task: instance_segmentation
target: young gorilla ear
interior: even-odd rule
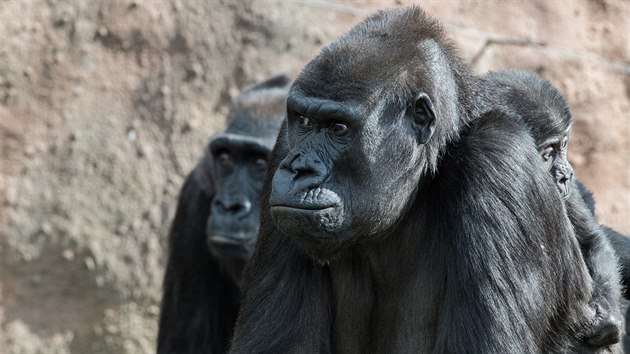
[[[435,115],[432,101],[426,93],[419,93],[417,96],[413,106],[413,123],[419,144],[426,144],[431,137],[435,130]]]

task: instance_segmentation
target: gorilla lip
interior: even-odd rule
[[[271,205],[272,210],[273,209],[277,209],[281,208],[284,209],[288,209],[309,210],[316,211],[334,208],[338,207],[340,205],[327,205],[305,204],[294,205],[282,204],[278,204],[276,205]]]
[[[216,244],[228,244],[239,245],[243,243],[243,242],[238,239],[236,239],[232,237],[228,237],[220,235],[212,235],[208,237],[209,241]]]

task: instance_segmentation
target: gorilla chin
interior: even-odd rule
[[[252,253],[255,246],[255,240],[256,234],[238,237],[232,237],[221,235],[210,235],[207,239],[207,245],[211,253],[216,257],[220,259],[233,259],[248,260]]]
[[[323,263],[329,261],[341,252],[342,245],[347,237],[344,232],[349,228],[350,223],[344,212],[344,207],[337,197],[335,203],[320,204],[303,202],[291,203],[272,199],[270,210],[272,218],[279,229],[286,234],[294,238],[304,251],[314,258]]]

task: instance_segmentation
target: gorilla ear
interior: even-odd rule
[[[413,113],[412,111],[414,128],[419,144],[426,144],[431,137],[435,130],[435,115],[432,102],[428,95],[425,93],[419,93],[416,97],[413,107]]]

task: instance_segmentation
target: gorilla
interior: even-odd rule
[[[514,353],[587,351],[578,335],[592,320],[592,281],[569,220],[563,200],[539,156],[529,131],[515,118],[488,103],[491,95],[461,60],[436,21],[416,7],[377,12],[322,49],[293,82],[287,100],[287,115],[271,155],[263,188],[260,234],[255,253],[244,274],[243,301],[232,345],[232,353],[429,353]]]
[[[534,73],[516,70],[505,70],[484,75],[499,104],[503,104],[521,118],[530,131],[542,158],[564,199],[569,218],[574,228],[585,261],[594,284],[591,305],[595,313],[593,324],[587,328],[583,336],[588,343],[595,348],[609,346],[619,342],[621,332],[620,281],[617,256],[606,236],[607,232],[598,223],[588,205],[579,192],[573,192],[579,183],[574,177],[573,170],[567,158],[568,152],[568,139],[572,123],[572,119],[568,106],[559,91],[550,83]]]
[[[257,235],[260,210],[260,192],[268,158],[283,117],[289,79],[286,75],[277,75],[246,89],[236,99],[229,113],[225,130],[211,138],[202,158],[187,178],[181,191],[175,216],[170,229],[168,261],[164,280],[157,348],[157,353],[197,353],[201,352],[226,353],[238,311],[242,270],[252,254]]]

